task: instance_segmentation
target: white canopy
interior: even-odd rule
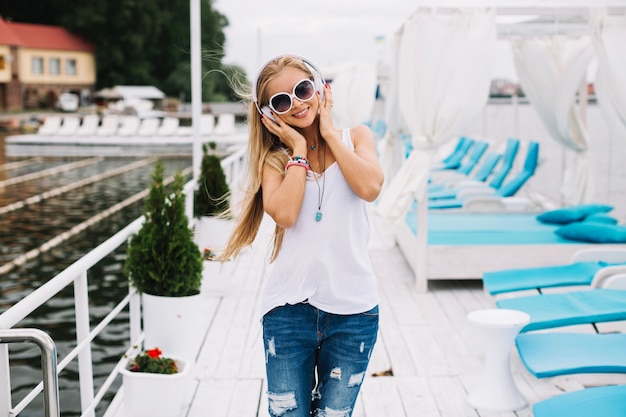
[[[596,93],[599,104],[608,123],[617,135],[626,138],[626,15],[608,16],[605,12],[594,16],[593,25],[593,38],[594,48],[598,61],[598,69],[596,77]]]
[[[569,205],[592,201],[593,196],[593,166],[588,144],[589,138],[580,113],[576,105],[576,93],[582,81],[586,89],[586,70],[593,57],[593,50],[590,38],[572,39],[561,36],[545,38],[521,38],[512,40],[516,70],[524,91],[552,137],[573,153],[566,160],[562,189],[562,202]]]

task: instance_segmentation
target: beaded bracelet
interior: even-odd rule
[[[286,165],[285,170],[292,166],[299,166],[303,167],[307,170],[308,170],[310,166],[308,161],[306,158],[299,156],[293,156],[295,157],[290,157],[288,162]]]

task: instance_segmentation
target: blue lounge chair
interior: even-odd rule
[[[626,334],[620,333],[595,334],[554,332],[556,333],[526,333],[518,335],[516,339],[516,346],[520,357],[527,370],[537,378],[544,378],[565,375],[589,373],[626,373]]]
[[[595,323],[626,320],[626,290],[596,288],[598,289],[527,296],[497,300],[496,305],[500,308],[517,310],[525,312],[530,315],[530,321],[520,332],[526,332],[573,325],[590,324],[595,327]]]
[[[494,198],[499,199],[513,196],[528,180],[535,172],[538,162],[539,144],[536,142],[529,142],[528,149],[523,169],[519,173],[496,189],[484,190],[479,191],[471,189],[460,191],[455,198],[433,200],[429,201],[429,209],[437,209],[462,208],[466,202],[476,196],[480,196],[480,198]]]
[[[433,169],[430,176],[428,185],[429,191],[440,189],[445,181],[455,178],[467,178],[467,176],[476,166],[489,145],[487,142],[481,141],[474,141],[471,146],[467,158],[463,159],[457,168],[453,169]]]
[[[626,416],[626,385],[619,385],[615,386],[608,386],[588,388],[580,391],[571,392],[554,397],[534,404],[533,409],[534,417],[622,417]]]
[[[483,288],[492,295],[527,290],[536,290],[541,293],[542,289],[567,286],[590,286],[599,287],[604,278],[619,272],[626,272],[626,249],[604,249],[593,248],[579,251],[574,254],[569,264],[529,268],[521,268],[493,271],[483,273]]]
[[[433,169],[455,169],[459,167],[462,161],[465,157],[468,151],[475,141],[469,137],[461,136],[454,150],[438,164],[433,164]]]
[[[448,189],[442,187],[436,188],[429,188],[429,199],[438,199],[443,198],[450,199],[454,199],[462,189],[472,187],[478,187],[485,188],[488,186],[495,190],[500,187],[512,168],[516,156],[519,148],[519,140],[514,138],[508,138],[505,149],[501,159],[501,164],[491,178],[488,183],[486,182],[495,167],[488,170],[489,166],[487,162],[487,156],[480,169],[481,173],[477,172],[472,181],[464,184],[458,184]],[[494,165],[499,161],[493,161]]]
[[[501,155],[496,153],[491,152],[486,155],[482,163],[472,177],[468,177],[460,175],[449,178],[445,178],[440,184],[429,184],[428,189],[428,193],[429,199],[440,198],[454,198],[458,191],[457,184],[469,181],[477,183],[484,183],[492,172],[497,164],[501,160]]]

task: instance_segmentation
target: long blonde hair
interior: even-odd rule
[[[293,67],[310,74],[310,71],[303,61],[299,58],[288,55],[283,55],[268,62],[261,70],[254,85],[250,88],[256,88],[258,103],[253,102],[252,95],[248,93],[247,98],[250,102],[248,119],[249,131],[249,139],[247,151],[246,189],[242,203],[242,209],[235,228],[228,241],[226,247],[219,258],[224,261],[236,257],[243,248],[252,244],[257,235],[264,213],[261,182],[263,170],[266,166],[284,175],[285,167],[291,152],[278,138],[270,133],[262,124],[257,108],[267,103],[268,99],[266,91],[268,83],[272,80],[286,67]],[[277,225],[274,232],[271,262],[276,259],[280,250],[285,229]]]

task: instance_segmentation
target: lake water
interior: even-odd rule
[[[100,212],[147,188],[152,170],[150,164],[129,172],[20,209],[0,215],[0,267],[23,253],[36,247]],[[512,136],[524,141],[533,140],[540,142],[540,166],[524,191],[543,194],[555,202],[559,202],[565,152],[562,147],[547,134],[533,109],[527,105],[514,106],[492,104],[464,130],[468,136],[492,140],[494,146]],[[0,281],[0,313],[8,308],[112,235],[140,216],[144,203],[137,203],[122,210],[65,243],[3,276]],[[587,125],[594,168],[595,201],[615,206],[614,214],[624,223],[626,215],[626,138],[619,138],[608,129],[597,106],[589,105],[587,115]],[[106,156],[101,162],[35,180],[0,188],[0,208],[55,188],[138,161],[145,157],[120,157]],[[129,290],[122,271],[125,247],[120,249],[91,270],[89,277],[90,300],[92,304],[92,323],[100,320]],[[72,290],[68,288],[45,307],[40,309],[20,325],[41,328],[50,333],[56,343],[60,355],[65,355],[75,341]],[[126,349],[128,337],[127,319],[124,315],[93,343],[94,370],[96,389]],[[10,347],[14,405],[41,377],[39,351],[35,347],[14,345]],[[15,169],[5,170],[6,164],[30,160],[32,156],[12,156],[6,154],[3,139],[0,135],[0,181],[87,159],[89,157],[46,157]],[[60,375],[61,408],[63,417],[80,415],[76,362]],[[191,165],[191,155],[165,158],[167,175]],[[42,416],[42,404],[40,400],[19,415],[29,417]],[[96,411],[101,415],[106,403]]]
[[[149,185],[153,167],[151,163],[134,170],[19,209],[0,215],[0,266],[31,250],[116,204],[146,189]],[[141,202],[126,207],[59,246],[28,262],[22,267],[12,269],[0,279],[0,314],[141,215],[143,206]],[[125,245],[89,271],[89,292],[93,324],[99,321],[128,293],[128,283],[122,271],[125,252]],[[65,185],[136,162],[144,157],[108,157],[99,162],[65,172],[0,188],[0,208]],[[21,323],[21,327],[38,327],[49,333],[56,342],[59,356],[67,354],[75,343],[73,289],[69,287]],[[126,312],[93,342],[94,377],[97,389],[127,348],[128,338],[128,319]],[[10,345],[10,351],[13,400],[14,406],[41,378],[39,350],[31,345]],[[1,169],[9,163],[31,161],[33,157],[12,157],[6,155],[0,138],[0,182],[86,159],[91,157],[46,157],[15,169]],[[80,416],[80,405],[78,393],[77,364],[75,360],[59,377],[62,416]],[[166,176],[191,166],[191,156],[163,157],[166,168]],[[34,417],[43,415],[42,400],[38,399],[19,416]],[[97,411],[100,416],[106,406],[106,402]]]

